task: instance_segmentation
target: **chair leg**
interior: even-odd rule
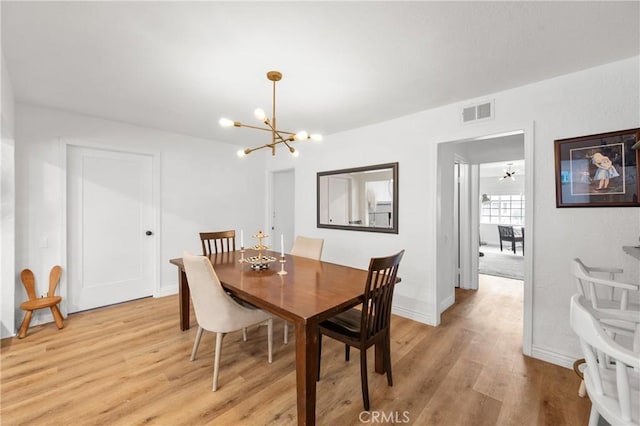
[[[369,411],[370,407],[368,389],[367,364],[367,352],[365,348],[360,348],[361,370],[361,377],[362,393],[364,409],[365,411]]]
[[[393,387],[393,383],[391,367],[390,344],[390,337],[388,333],[385,339],[384,358],[384,363],[387,376],[388,385]]]
[[[219,333],[219,331],[216,335],[216,345],[214,359],[213,383],[212,391],[216,391],[218,386],[218,380],[220,361],[221,354],[222,344],[224,333]]]
[[[318,341],[317,358],[318,362],[317,363],[317,380],[318,382],[320,378],[321,362],[322,342],[322,334],[318,332]]]
[[[199,346],[203,331],[202,327],[198,326],[198,330],[197,331],[196,336],[192,350],[191,356],[190,360],[193,361],[195,360],[197,351]]]
[[[285,319],[284,324],[284,344],[287,344],[288,342],[288,323]]]
[[[502,253],[503,249],[502,238],[501,240],[500,238],[500,250]]]
[[[350,346],[347,344],[345,344],[345,361],[349,361],[350,359]]]
[[[272,359],[273,337],[273,319],[269,319],[267,322],[268,345],[268,362],[272,364]]]
[[[54,305],[50,307],[50,308],[56,324],[57,328],[60,329],[64,328],[63,318],[61,313],[57,305]]]
[[[33,313],[32,311],[26,311],[25,317],[24,318],[19,329],[18,338],[21,339],[25,337],[27,333]]]
[[[580,384],[578,392],[578,396],[583,399],[586,395],[586,390],[585,386],[584,381],[583,379]]]
[[[516,245],[515,241],[512,241],[512,250],[515,255],[516,253]]]

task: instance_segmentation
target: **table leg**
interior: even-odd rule
[[[316,387],[317,366],[318,326],[316,321],[311,320],[304,323],[296,323],[296,374],[297,396],[297,413],[299,425],[315,425]]]
[[[180,329],[183,331],[190,329],[190,292],[186,275],[185,271],[179,268],[179,286],[179,302],[180,324]]]

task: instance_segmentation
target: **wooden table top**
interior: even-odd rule
[[[210,255],[209,257],[220,280],[225,288],[243,299],[290,321],[303,323],[312,318],[321,321],[361,302],[367,271],[337,264],[285,254],[285,265],[286,275],[278,275],[281,266],[279,253],[268,251],[262,254],[278,258],[268,269],[260,271],[252,270],[248,263],[239,263],[240,253],[236,251]],[[183,269],[182,258],[170,259],[171,263]],[[245,258],[257,254],[248,249],[245,253]]]

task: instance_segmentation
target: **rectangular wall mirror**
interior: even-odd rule
[[[322,172],[317,172],[317,227],[362,231],[392,233],[398,234],[398,162],[354,168]]]

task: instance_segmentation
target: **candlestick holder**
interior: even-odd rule
[[[286,262],[285,256],[284,255],[280,255],[281,258],[279,262],[281,263],[281,270],[276,274],[280,275],[286,275],[288,272],[284,270],[284,265]]]
[[[247,261],[246,260],[244,257],[245,250],[243,245],[240,249],[241,257],[238,261],[239,263],[243,263]]]

